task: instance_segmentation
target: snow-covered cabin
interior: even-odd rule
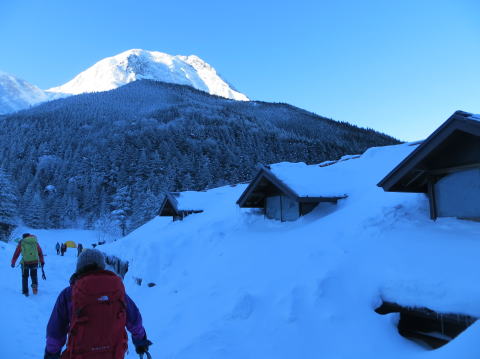
[[[204,211],[199,204],[189,198],[188,194],[189,192],[180,193],[174,192],[167,192],[165,197],[160,207],[159,212],[159,216],[167,216],[172,217],[174,221],[183,220],[187,216],[194,213],[200,213]]]
[[[420,341],[432,348],[436,349],[446,344],[455,338],[471,325],[477,321],[476,317],[460,313],[445,313],[437,312],[428,308],[416,306],[403,306],[393,302],[383,301],[381,306],[375,309],[375,312],[382,315],[393,313],[399,313],[399,318],[397,324],[399,334],[415,341]]]
[[[430,215],[433,220],[439,217],[453,217],[480,220],[480,116],[461,111],[457,111],[434,132],[384,178],[377,184],[387,192],[401,192],[424,193],[428,195],[430,206]]]
[[[282,221],[295,221],[301,216],[309,213],[321,203],[332,204],[336,204],[338,200],[346,197],[346,194],[337,189],[327,188],[321,185],[319,178],[321,175],[321,165],[307,165],[304,163],[290,163],[284,162],[261,168],[236,203],[242,208],[258,208],[263,209],[265,216],[270,219],[274,219]]]

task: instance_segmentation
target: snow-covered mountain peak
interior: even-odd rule
[[[3,114],[17,111],[47,100],[50,98],[42,90],[24,80],[2,71],[0,71],[0,114]]]
[[[214,68],[197,56],[193,55],[187,56],[173,56],[162,52],[137,49],[132,49],[114,56],[103,59],[98,62],[62,86],[49,89],[50,92],[73,94],[92,92],[106,91],[117,88],[130,82],[141,79],[148,79],[191,86],[214,95],[237,100],[248,101],[247,97],[243,94],[234,90],[219,76]]]

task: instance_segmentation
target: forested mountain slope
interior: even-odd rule
[[[18,190],[20,214],[26,224],[34,227],[53,228],[83,225],[90,227],[101,219],[101,223],[120,222],[129,230],[143,223],[154,215],[164,190],[196,190],[249,180],[255,172],[257,163],[271,163],[285,161],[315,163],[337,158],[342,155],[361,153],[369,147],[393,144],[399,141],[383,134],[327,119],[289,105],[257,102],[239,102],[210,95],[190,87],[141,79],[109,92],[83,94],[42,104],[34,108],[0,118],[0,165],[11,177]]]

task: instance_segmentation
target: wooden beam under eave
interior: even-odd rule
[[[428,194],[430,209],[430,217],[432,220],[436,220],[438,216],[437,209],[437,205],[435,195],[434,183],[435,184],[433,177],[429,177],[428,182]]]
[[[445,175],[451,173],[472,169],[476,169],[480,168],[480,163],[471,163],[473,164],[459,166],[446,168],[432,170],[428,172],[429,174],[436,175]]]

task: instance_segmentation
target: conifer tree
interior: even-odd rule
[[[38,228],[67,227],[78,223],[92,229],[99,218],[117,221],[124,234],[142,224],[154,211],[146,208],[147,201],[152,203],[165,191],[197,190],[230,183],[249,181],[255,173],[257,163],[267,164],[285,161],[316,163],[337,159],[342,155],[361,153],[369,147],[399,143],[395,139],[377,132],[328,119],[285,104],[228,101],[184,86],[148,81],[136,81],[113,91],[80,95],[49,102],[2,118],[0,129],[0,165],[10,176],[20,198],[19,213],[25,223]],[[44,189],[53,185],[57,193],[48,194]],[[128,188],[127,195],[122,194],[122,188]]]
[[[17,197],[15,193],[12,185],[9,179],[5,173],[0,169],[0,240],[7,241],[10,235],[15,228],[19,223],[18,211],[17,206]]]
[[[112,217],[117,223],[121,231],[121,235],[124,236],[127,234],[128,226],[130,220],[131,210],[131,200],[129,188],[125,186],[119,189],[114,195],[111,203],[112,209],[111,213]]]

